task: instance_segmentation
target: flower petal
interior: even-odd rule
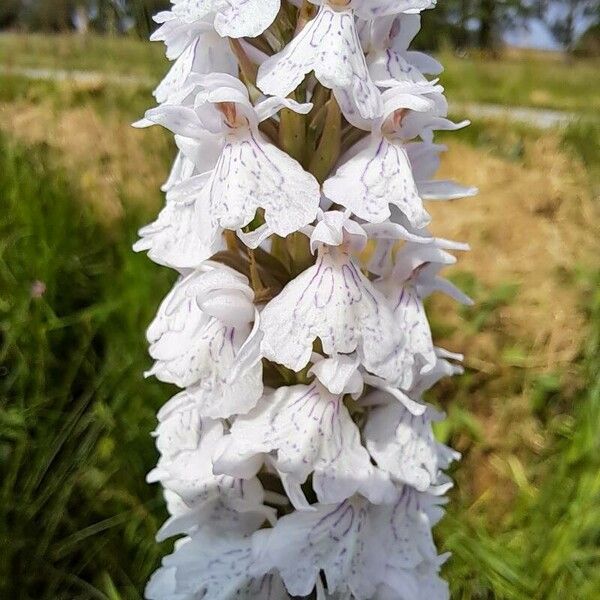
[[[334,592],[339,587],[343,587],[349,580],[353,582],[365,572],[362,537],[364,536],[367,523],[366,503],[362,500],[350,499],[338,505],[318,505],[315,511],[295,512],[280,519],[272,530],[262,531],[254,534],[254,539],[260,541],[263,548],[257,559],[265,570],[276,568],[282,578],[289,593],[294,596],[308,596],[315,587],[320,570],[325,572],[329,591]]]
[[[226,417],[239,412],[247,412],[256,402],[262,393],[262,363],[253,360],[243,369],[238,367],[238,354],[251,332],[250,324],[256,315],[252,300],[253,293],[243,276],[221,265],[217,267],[210,265],[201,270],[193,272],[178,282],[163,302],[155,319],[148,329],[147,335],[151,344],[150,353],[156,361],[150,373],[162,381],[173,383],[181,387],[192,386],[182,394],[192,397],[201,408],[203,416]],[[236,372],[236,378],[231,378],[232,371]]]
[[[249,131],[244,136],[228,141],[199,202],[208,202],[222,227],[235,230],[251,222],[258,208],[264,208],[266,223],[272,231],[283,237],[298,230],[315,219],[320,199],[319,185],[314,177],[302,169],[299,163],[264,139],[261,134]]]
[[[208,600],[290,600],[279,576],[270,574],[254,576],[252,571],[254,566],[252,543],[250,538],[232,534],[225,535],[214,532],[203,532],[185,540],[176,546],[174,553],[163,559],[163,566],[154,573],[145,591],[145,597],[149,600],[185,600],[193,598]]]
[[[206,214],[206,206],[196,208],[192,200],[188,198],[181,200],[169,200],[155,222],[146,226],[139,231],[140,239],[134,246],[135,251],[148,251],[148,256],[156,263],[181,270],[200,267],[204,262],[224,247],[222,236],[223,231],[214,220],[210,214]]]
[[[356,350],[366,368],[374,373],[387,372],[387,362],[402,344],[402,333],[395,327],[392,312],[386,301],[361,272],[343,249],[332,247],[322,247],[316,264],[287,285],[282,292],[265,307],[261,315],[261,328],[264,334],[262,348],[265,357],[296,371],[301,370],[310,360],[314,340],[319,337],[326,354],[348,354]]]
[[[212,451],[224,435],[222,422],[202,417],[196,405],[185,396],[177,395],[164,406],[159,415],[159,424],[154,434],[157,439],[157,447],[161,455],[157,467],[148,474],[148,482],[161,482],[166,489],[175,494],[182,502],[170,501],[169,506],[172,516],[165,524],[159,533],[159,539],[180,533],[190,533],[208,524],[224,531],[231,530],[251,532],[260,526],[269,512],[263,505],[264,495],[262,486],[257,479],[240,480],[226,475],[213,475]]]
[[[431,219],[424,208],[413,177],[407,154],[400,142],[392,141],[380,136],[374,136],[371,144],[341,166],[334,175],[325,182],[323,188],[324,193],[328,198],[346,207],[359,217],[373,223],[381,223],[390,217],[389,204],[394,205],[403,212],[413,227],[418,229],[427,225]]]
[[[266,94],[284,97],[291,93],[301,82],[306,74],[314,70],[316,78],[326,87],[347,91],[350,100],[363,118],[375,118],[380,115],[382,106],[379,92],[371,80],[357,33],[352,10],[335,10],[327,5],[323,5],[314,19],[310,21],[294,39],[279,53],[268,59],[259,67],[257,86]]]
[[[352,498],[340,504],[314,505],[315,510],[292,513],[280,519],[272,530],[256,532],[253,537],[261,549],[257,554],[257,562],[263,571],[275,568],[281,576],[290,594],[302,596],[310,594],[317,582],[319,572],[324,571],[329,594],[340,593],[342,597],[373,598],[379,586],[387,585],[398,594],[405,594],[407,584],[415,586],[426,575],[436,577],[443,559],[437,556],[430,528],[437,522],[442,514],[439,505],[443,503],[443,499],[419,493],[403,485],[400,499],[392,505],[372,505],[359,498]],[[430,598],[418,595],[413,597],[426,600]],[[402,596],[408,600],[412,600],[412,596]],[[443,596],[431,596],[436,600]]]
[[[231,434],[225,441],[223,452],[215,459],[215,472],[242,474],[239,464],[258,454],[276,453],[273,466],[286,477],[288,486],[294,486],[297,491],[313,472],[313,486],[319,500],[326,503],[339,502],[359,492],[374,502],[393,501],[396,495],[394,487],[386,476],[371,464],[368,453],[361,443],[359,431],[342,401],[342,397],[332,394],[319,383],[308,385],[299,385],[281,388],[261,401],[257,407],[248,414],[237,418],[231,427]]]
[[[426,491],[438,483],[440,471],[461,456],[435,440],[431,422],[439,420],[443,417],[430,408],[421,416],[412,415],[403,405],[393,401],[388,404],[371,410],[364,431],[367,448],[379,467],[389,472],[395,480],[405,483],[420,491]]]

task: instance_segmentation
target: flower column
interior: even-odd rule
[[[155,17],[160,26],[153,38],[163,40],[174,66],[154,93],[158,103],[137,126],[160,124],[174,133],[179,153],[165,187],[166,204],[155,222],[141,230],[136,250],[145,250],[155,262],[179,270],[180,276],[148,330],[153,375],[183,389],[159,411],[156,436],[160,459],[147,480],[162,483],[170,515],[157,537],[182,536],[146,587],[148,599],[196,600],[317,598],[435,600],[449,594],[438,573],[445,557],[437,554],[430,529],[442,516],[443,495],[452,484],[442,472],[458,455],[435,440],[431,424],[444,416],[423,401],[423,393],[441,377],[460,372],[459,357],[434,347],[422,299],[438,289],[465,303],[470,301],[437,273],[467,246],[431,236],[425,202],[473,195],[473,189],[433,179],[443,147],[433,144],[433,131],[463,126],[449,121],[442,87],[425,77],[440,71],[437,61],[407,48],[419,28],[419,12],[436,4],[431,0],[316,0],[302,3],[273,0],[173,0],[172,9]]]

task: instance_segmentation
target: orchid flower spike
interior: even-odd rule
[[[420,12],[435,7],[436,0],[172,0],[172,8],[154,17],[159,26],[151,39],[163,41],[172,67],[155,91],[157,103],[135,126],[161,125],[174,134],[177,156],[163,189],[167,202],[154,222],[142,229],[134,248],[180,274],[146,332],[153,364],[146,374],[181,388],[160,410],[154,435],[159,457],[147,480],[162,485],[169,517],[157,533],[158,541],[177,536],[174,548],[151,578],[144,593],[149,600],[293,600],[448,600],[448,586],[439,576],[446,557],[437,553],[431,528],[441,519],[451,481],[444,471],[461,456],[434,437],[434,424],[445,416],[424,394],[442,378],[460,374],[462,356],[437,348],[425,307],[426,297],[439,290],[466,304],[472,301],[440,274],[468,245],[433,236],[425,202],[472,196],[477,190],[436,176],[444,146],[434,143],[435,131],[456,129],[467,124],[450,122],[443,87],[433,78],[442,71],[436,60],[409,48],[420,26]]]

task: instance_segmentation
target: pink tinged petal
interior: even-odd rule
[[[364,56],[356,30],[352,10],[334,10],[327,5],[323,5],[315,18],[306,25],[302,30],[281,52],[265,61],[259,68],[257,85],[264,93],[281,97],[285,97],[296,88],[308,73],[314,70],[316,78],[326,87],[346,92],[352,105],[356,107],[362,117],[368,119],[380,116],[382,106],[379,91],[370,79]]]
[[[395,205],[407,218],[412,226],[418,229],[427,225],[431,219],[424,208],[413,177],[407,154],[400,142],[390,141],[383,137],[374,137],[371,145],[341,166],[334,175],[325,182],[323,188],[324,194],[332,200],[346,207],[359,217],[370,222],[381,223],[390,217],[389,205]]]
[[[288,284],[281,293],[266,306],[261,315],[261,328],[264,334],[262,348],[264,356],[298,372],[310,361],[313,341],[320,337],[325,354],[347,354],[357,350],[361,360],[366,367],[376,373],[387,369],[386,362],[402,344],[402,335],[395,326],[391,309],[385,299],[373,286],[348,256],[338,248],[322,247],[317,263]]]

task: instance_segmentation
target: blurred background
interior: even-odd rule
[[[153,536],[165,516],[159,490],[143,480],[157,459],[150,433],[158,410],[172,390],[141,375],[150,365],[143,332],[175,276],[129,250],[139,227],[154,218],[162,201],[159,190],[175,154],[169,135],[158,129],[136,131],[128,125],[154,103],[150,92],[167,68],[162,46],[143,41],[153,28],[150,16],[168,3],[157,0],[0,0],[0,450],[0,598],[15,599],[141,599],[144,582],[170,544],[156,545]],[[467,310],[435,296],[429,306],[436,342],[466,355],[466,375],[440,384],[430,397],[449,414],[436,433],[463,453],[447,517],[435,532],[442,549],[454,553],[445,570],[456,599],[600,599],[600,293],[599,231],[600,151],[600,9],[598,1],[442,0],[436,10],[427,12],[417,45],[436,53],[447,69],[443,76],[454,118],[472,118],[471,128],[439,138],[449,146],[442,173],[481,188],[479,197],[432,207],[435,234],[470,242],[472,249],[448,275],[477,301]]]

